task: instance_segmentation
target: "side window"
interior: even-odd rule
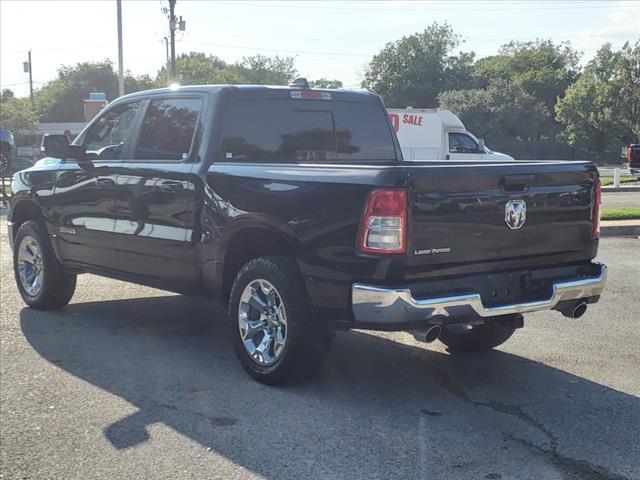
[[[160,99],[151,101],[146,112],[134,158],[145,160],[171,160],[180,161],[186,159],[190,152],[200,111],[202,107],[202,100],[195,98],[175,98],[171,99]]]
[[[458,133],[452,132],[448,134],[449,142],[449,152],[454,153],[481,153],[476,142],[469,136],[463,133]]]
[[[90,128],[85,136],[84,145],[90,157],[103,160],[121,159],[126,148],[131,140],[131,136],[137,114],[140,108],[140,102],[134,102],[132,103],[117,105],[113,107],[99,118]]]

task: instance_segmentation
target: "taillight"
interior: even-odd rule
[[[593,218],[593,238],[600,238],[600,215],[601,193],[601,184],[599,179],[596,179],[594,185],[594,195]]]
[[[383,190],[375,190],[370,194],[363,217],[359,239],[359,248],[363,253],[392,254],[404,253],[406,248],[407,200],[407,191],[402,189],[387,189]]]

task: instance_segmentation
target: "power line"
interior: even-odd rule
[[[289,41],[294,40],[321,41],[347,43],[354,42],[386,43],[396,41],[385,39],[360,39],[328,38],[298,37],[272,36],[248,35],[222,33],[218,34],[196,33],[191,35],[209,37],[226,37],[243,38],[260,39],[283,40]],[[554,35],[535,38],[537,39],[525,38],[476,38],[466,38],[468,42],[514,41],[521,41],[523,42],[536,40],[540,38],[547,38],[552,37],[556,39],[590,38],[595,37],[630,36],[632,33],[612,33],[610,34],[571,35]]]
[[[305,54],[313,54],[334,56],[357,57],[370,57],[374,54],[366,53],[354,53],[332,52],[310,51],[266,48],[260,47],[230,45],[226,44],[210,43],[205,42],[183,41],[183,43],[189,44],[210,46],[227,48],[249,50],[256,50],[278,52],[282,53]]]
[[[416,12],[430,13],[435,12],[453,12],[457,11],[468,12],[477,12],[530,11],[592,9],[612,9],[611,2],[595,5],[590,2],[581,4],[572,1],[571,5],[561,6],[556,5],[552,6],[541,6],[537,5],[527,6],[518,5],[514,8],[514,3],[501,2],[494,4],[496,7],[470,8],[469,7],[455,8],[448,7],[442,8],[438,8],[445,3],[435,4],[424,5],[427,8],[408,8],[404,7],[380,8],[372,7],[368,4],[362,7],[350,7],[326,5],[319,6],[311,5],[307,2],[302,2],[305,4],[299,4],[291,2],[278,3],[264,2],[243,2],[239,1],[229,2],[218,2],[225,5],[277,8],[302,8],[307,9],[345,11],[376,12],[396,13],[409,11]],[[619,4],[615,7],[624,8],[636,5],[623,4]]]

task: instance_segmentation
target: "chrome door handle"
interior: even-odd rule
[[[182,182],[178,181],[171,181],[167,180],[169,181],[162,181],[158,186],[158,187],[161,191],[168,192],[178,192],[183,190],[183,187]]]
[[[115,181],[111,178],[107,177],[100,177],[98,178],[97,178],[95,183],[99,186],[110,187],[115,185]]]

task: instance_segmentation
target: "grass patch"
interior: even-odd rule
[[[620,181],[621,185],[624,184],[637,182],[638,181],[635,177],[625,176],[626,177],[621,177]],[[608,186],[613,185],[613,177],[602,177],[600,178],[601,182],[601,186]]]
[[[601,218],[604,220],[623,220],[640,219],[640,207],[625,207],[621,208],[615,208],[603,209]]]

